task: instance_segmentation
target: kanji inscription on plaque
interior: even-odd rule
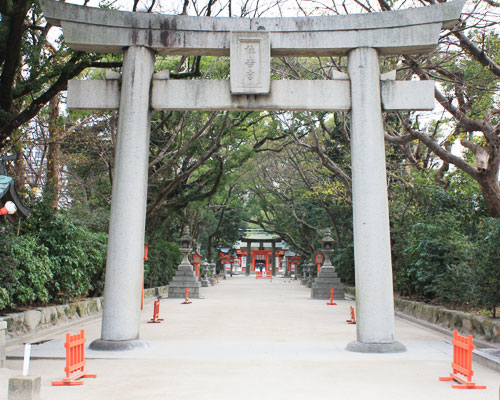
[[[268,32],[232,32],[231,37],[230,60],[230,70],[231,94],[268,94],[270,91],[270,41]]]

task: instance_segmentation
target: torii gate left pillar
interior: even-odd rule
[[[115,155],[114,174],[108,245],[101,338],[91,343],[90,348],[97,350],[123,350],[147,346],[147,342],[139,339],[140,316],[141,272],[137,267],[142,260],[143,252],[147,195],[149,145],[150,131],[150,92],[155,56],[152,50],[143,46],[133,46],[125,49],[123,65],[118,126],[118,134]]]

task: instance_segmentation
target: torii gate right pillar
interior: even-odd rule
[[[394,327],[394,312],[389,217],[384,138],[380,89],[380,71],[377,51],[372,48],[356,48],[349,53],[348,69],[351,82],[351,148],[355,274],[357,313],[357,340],[348,344],[347,350],[359,352],[397,352],[406,350],[405,346],[395,340]]]

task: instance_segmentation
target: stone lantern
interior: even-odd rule
[[[289,277],[291,275],[290,266],[289,261],[290,263],[290,258],[296,254],[294,253],[289,250],[286,250],[284,254],[285,273],[285,277]]]
[[[308,264],[307,262],[302,264],[302,276],[301,283],[305,285],[307,281],[308,272],[309,268],[309,262]]]
[[[307,262],[304,266],[305,271],[304,276],[302,282],[306,287],[310,288],[312,286],[310,286],[312,279],[311,275],[313,267],[313,265],[311,262]]]
[[[209,265],[210,276],[209,281],[212,286],[214,286],[216,282],[216,263],[214,262],[210,262]]]
[[[330,258],[333,253],[333,249],[334,239],[332,238],[330,229],[325,229],[323,237],[320,241],[323,247],[322,252],[324,255],[324,262],[320,269],[318,276],[315,281],[311,286],[311,297],[314,299],[330,299],[331,289],[334,288],[334,299],[344,299],[344,286],[337,274]]]
[[[309,264],[308,279],[306,284],[308,288],[311,288],[314,280],[315,270],[315,264],[311,262]]]
[[[330,258],[333,252],[333,248],[334,240],[331,235],[331,231],[328,227],[326,230],[325,228],[324,236],[320,241],[323,247],[323,251],[325,258],[324,262],[323,267],[332,267],[332,264]]]
[[[192,250],[190,246],[191,242],[190,230],[187,226],[183,228],[183,230],[182,235],[179,240],[180,246],[180,251],[183,253],[184,257],[182,264],[189,263],[189,261],[188,257],[191,251]]]
[[[201,274],[202,279],[201,280],[201,286],[204,287],[208,287],[209,285],[208,276],[208,272],[209,264],[206,259],[202,265]]]
[[[185,226],[183,229],[182,234],[179,240],[180,246],[180,250],[183,254],[183,261],[178,265],[176,273],[169,284],[168,295],[169,298],[185,298],[185,289],[189,289],[189,298],[199,298],[199,290],[201,284],[196,277],[192,265],[189,260],[188,256],[192,250],[191,247],[191,239],[189,227]]]

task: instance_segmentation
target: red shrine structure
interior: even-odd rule
[[[233,248],[234,250],[233,255],[220,251],[219,258],[223,264],[231,264],[236,271],[244,271],[248,275],[257,271],[271,272],[274,276],[278,272],[291,272],[293,266],[300,261],[298,257],[288,257],[288,255],[296,255],[288,250],[288,246],[279,236],[270,234],[260,230],[248,230],[238,243]]]

